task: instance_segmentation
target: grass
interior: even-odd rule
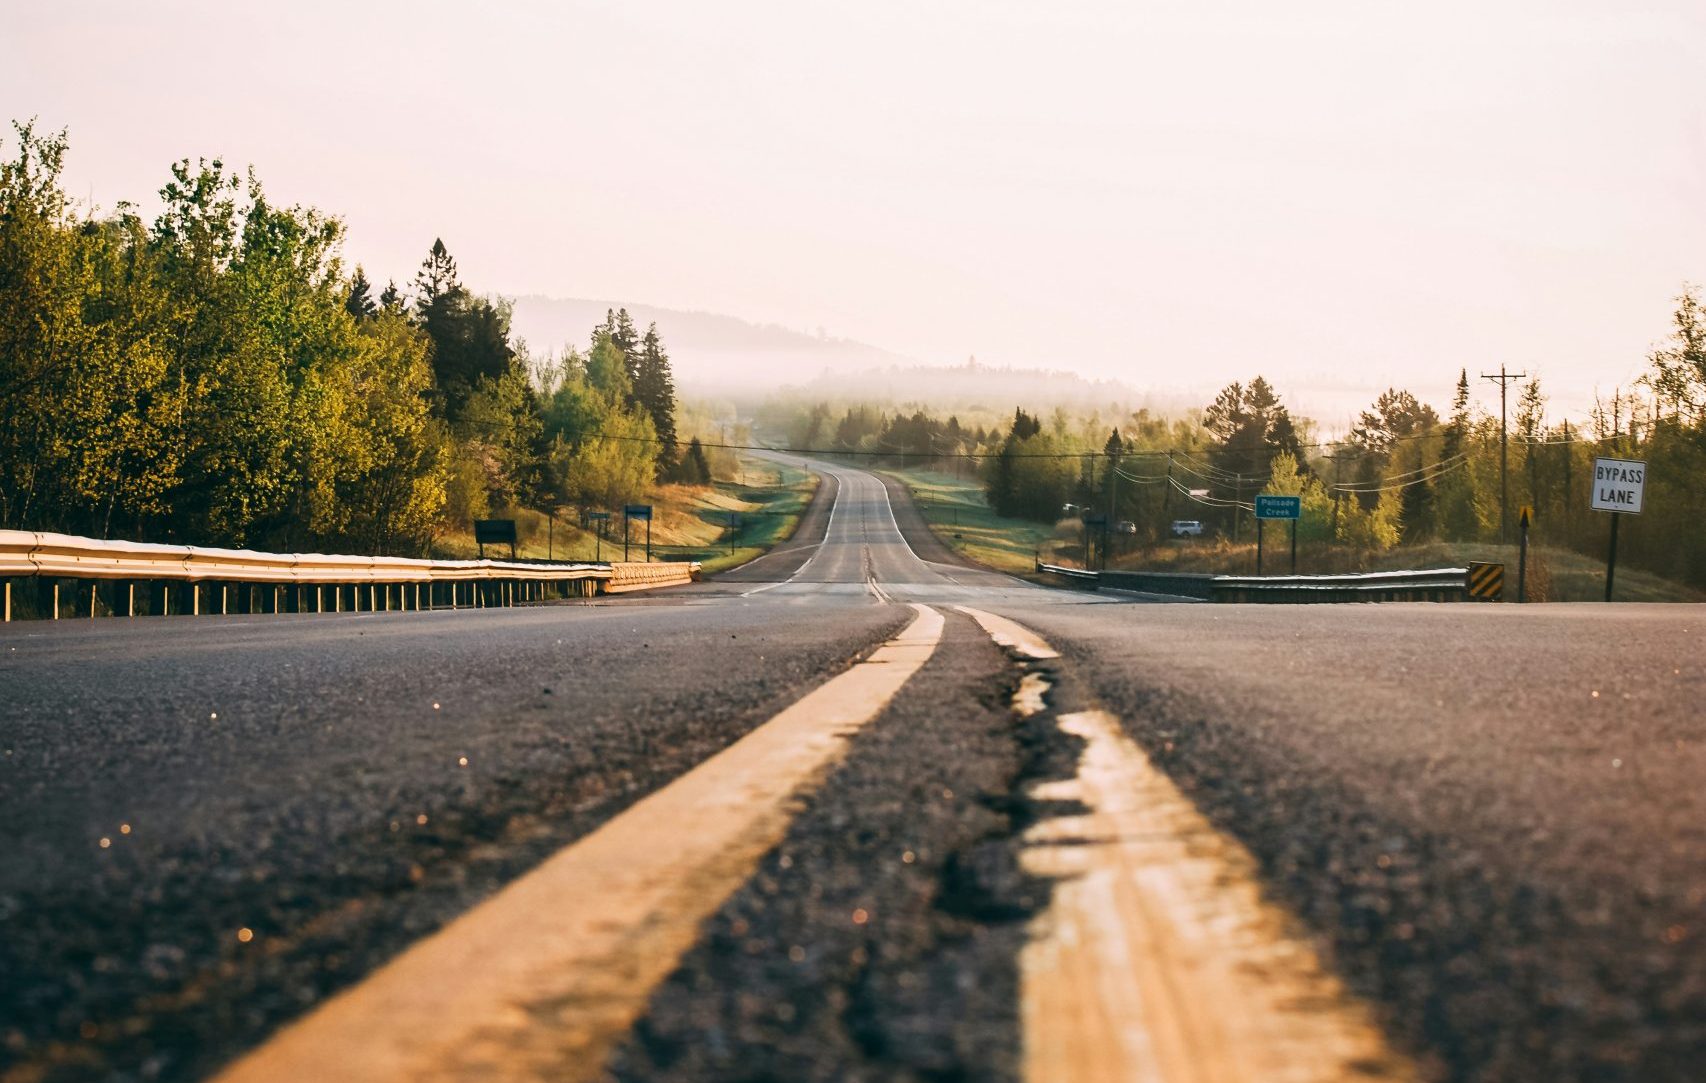
[[[921,469],[887,470],[907,487],[928,524],[946,544],[973,561],[1009,573],[1022,574],[1034,572],[1036,554],[1076,546],[1076,526],[1052,525],[1001,517],[988,506],[979,478]]]
[[[796,467],[742,457],[738,477],[708,486],[660,485],[648,499],[653,507],[651,537],[654,560],[700,560],[706,573],[724,570],[752,560],[791,535],[818,485],[815,476]],[[518,559],[595,560],[623,559],[622,520],[618,509],[605,524],[606,534],[601,541],[592,530],[581,530],[576,515],[551,521],[544,513],[529,509],[515,509],[499,516],[516,519]],[[471,531],[455,531],[442,536],[432,546],[435,558],[472,558],[479,552]],[[630,559],[644,560],[646,534],[644,523],[634,523],[629,543]],[[508,556],[507,546],[487,546],[487,556]],[[728,535],[731,514],[738,521],[732,540]]]

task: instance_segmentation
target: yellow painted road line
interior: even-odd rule
[[[1015,622],[996,615],[964,606],[955,606],[957,610],[973,618],[997,644],[1032,660],[1045,660],[1059,657],[1058,653],[1036,633]]]
[[[1252,856],[1236,841],[1216,830],[1107,712],[1091,710],[1061,716],[1060,727],[1086,741],[1075,778],[1036,786],[1037,799],[1080,803],[1085,812],[1041,821],[1026,834],[1025,867],[1055,880],[1051,904],[1033,923],[1020,962],[1024,1078],[1032,1083],[1148,1083],[1274,1083],[1417,1078],[1415,1066],[1388,1046],[1369,1006],[1350,997],[1281,908],[1261,896]],[[1032,657],[1057,657],[1040,636],[1006,619],[961,607],[995,638]],[[1023,695],[1020,710],[1034,708],[1035,688]]]
[[[917,616],[900,635],[713,757],[635,805],[261,1046],[218,1077],[221,1083],[442,1083],[450,1081],[566,1081],[598,1079],[610,1050],[628,1031],[654,988],[696,941],[701,923],[752,875],[760,858],[782,839],[795,808],[795,797],[842,757],[849,735],[874,718],[935,650],[945,623],[940,612],[915,604]]]

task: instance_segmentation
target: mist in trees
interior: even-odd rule
[[[866,403],[789,403],[770,406],[769,421],[795,449],[856,454],[865,463],[979,472],[988,504],[1001,515],[1043,521],[1058,520],[1069,505],[1089,506],[1098,515],[1111,504],[1113,520],[1128,522],[1136,544],[1164,544],[1173,518],[1200,519],[1220,538],[1252,537],[1254,495],[1263,492],[1301,497],[1300,540],[1362,553],[1427,542],[1488,544],[1499,542],[1501,457],[1498,416],[1475,403],[1470,373],[1462,367],[1445,416],[1401,387],[1383,391],[1338,440],[1316,441],[1312,422],[1294,417],[1276,388],[1261,376],[1226,386],[1196,415],[1168,418],[1141,411],[1109,420],[1095,413],[1041,417],[1022,406],[1007,416],[947,417],[911,406],[888,412]],[[1622,527],[1619,550],[1628,563],[1706,587],[1706,544],[1694,527],[1706,510],[1706,315],[1697,289],[1678,296],[1669,336],[1650,353],[1647,371],[1636,388],[1616,390],[1583,424],[1549,416],[1546,389],[1537,376],[1514,388],[1508,450],[1511,512],[1525,504],[1535,509],[1537,541],[1601,556],[1610,520],[1587,507],[1593,458],[1600,454],[1648,461],[1647,511]]]

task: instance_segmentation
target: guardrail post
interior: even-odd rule
[[[12,609],[12,584],[9,578],[4,583],[4,602],[3,607],[4,613],[3,618],[4,622],[10,622]]]

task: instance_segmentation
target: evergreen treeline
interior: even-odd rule
[[[1464,369],[1445,417],[1401,388],[1383,392],[1341,441],[1313,442],[1313,423],[1293,416],[1270,384],[1260,377],[1227,386],[1195,417],[1168,420],[1140,410],[1111,425],[1097,416],[1071,418],[1057,409],[1046,421],[1022,408],[998,425],[968,427],[956,416],[943,420],[923,411],[889,414],[856,404],[838,414],[824,402],[794,415],[788,431],[791,446],[945,469],[979,469],[991,508],[1004,515],[1050,522],[1081,506],[1130,524],[1139,541],[1161,541],[1173,519],[1198,519],[1224,538],[1251,538],[1253,496],[1262,492],[1302,496],[1299,539],[1378,551],[1402,543],[1515,541],[1517,510],[1526,505],[1536,510],[1535,538],[1596,555],[1604,553],[1610,515],[1588,510],[1592,465],[1598,455],[1647,461],[1646,509],[1620,530],[1620,560],[1699,586],[1706,586],[1706,537],[1696,528],[1706,513],[1706,306],[1691,288],[1678,297],[1671,335],[1651,352],[1640,387],[1599,404],[1585,424],[1551,419],[1538,377],[1511,389],[1508,431],[1508,504],[1502,499],[1500,422],[1496,412],[1473,406],[1471,375]]]
[[[347,275],[340,258],[343,225],[311,208],[274,206],[253,174],[241,177],[218,161],[174,164],[157,219],[146,223],[126,204],[108,219],[79,218],[60,184],[66,139],[16,124],[17,150],[0,163],[0,528],[57,530],[87,535],[292,550],[419,554],[440,531],[506,507],[587,504],[608,507],[642,496],[658,479],[709,480],[703,448],[677,452],[675,395],[667,352],[655,326],[640,335],[622,310],[594,330],[588,350],[535,362],[511,335],[507,302],[471,293],[442,241],[434,242],[406,299],[393,281],[376,295],[362,267]]]

